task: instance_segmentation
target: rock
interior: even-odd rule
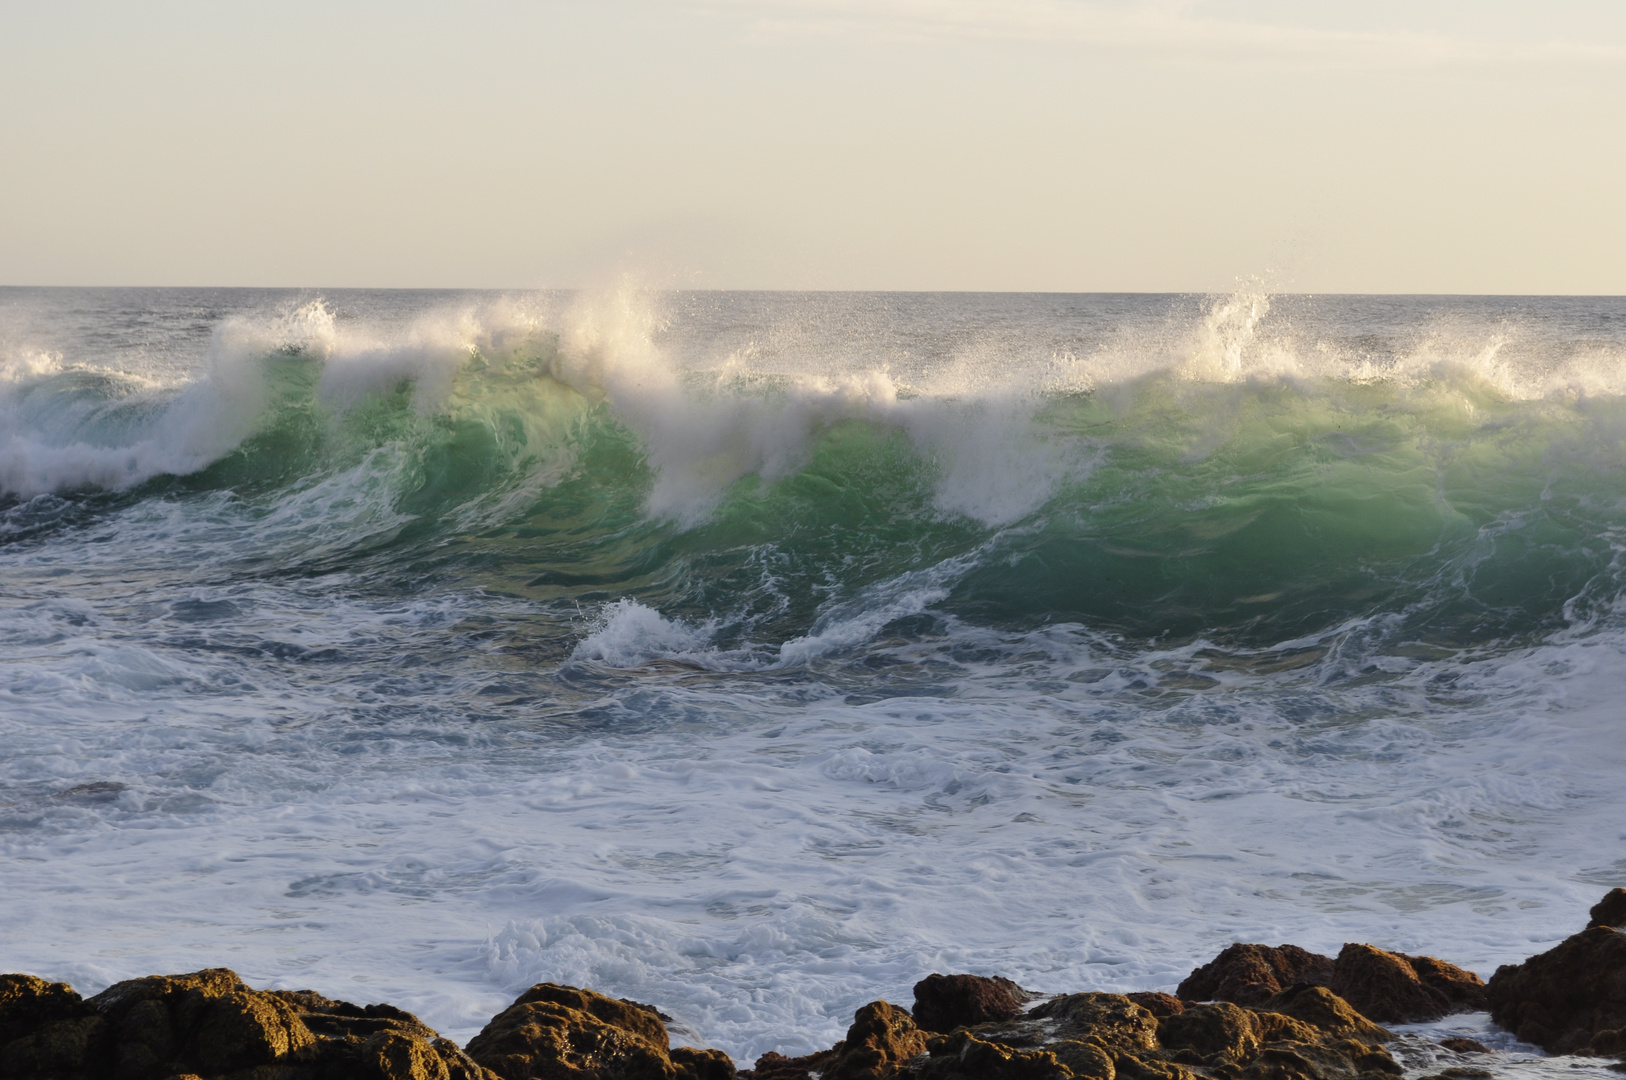
[[[860,1008],[840,1048],[821,1075],[821,1080],[875,1080],[896,1075],[898,1068],[927,1051],[927,1036],[917,1026],[908,1012],[885,1001],[876,1001]]]
[[[1368,1042],[1386,1042],[1393,1039],[1393,1034],[1360,1014],[1347,1002],[1325,987],[1299,984],[1284,990],[1261,1005],[1261,1009],[1293,1018],[1313,1027],[1326,1035]]]
[[[0,976],[0,1036],[31,1025],[33,1030],[0,1046],[0,1077],[93,1080],[156,1080],[204,1077],[223,1080],[499,1080],[410,1014],[387,1005],[356,1006],[307,991],[254,992],[229,970],[211,969],[184,975],[156,976],[122,982],[84,1003],[67,987],[26,976]],[[695,1080],[710,1080],[710,1074],[695,1073]]]
[[[1176,988],[1179,998],[1198,1001],[1222,1000],[1242,1005],[1259,1004],[1288,986],[1299,983],[1325,985],[1331,980],[1334,960],[1289,944],[1274,948],[1262,945],[1237,943],[1226,948],[1214,960],[1196,969]]]
[[[679,1047],[671,1049],[669,1056],[681,1075],[693,1077],[697,1080],[735,1080],[738,1074],[731,1058],[720,1050]]]
[[[197,1010],[190,1040],[179,1059],[197,1066],[197,1071],[206,1074],[224,1074],[267,1064],[317,1042],[313,1035],[289,1006],[275,998],[245,990],[220,997]]]
[[[374,1035],[363,1044],[356,1053],[359,1074],[387,1077],[397,1080],[451,1080],[450,1071],[439,1053],[425,1040],[402,1032],[387,1030]]]
[[[1437,1020],[1451,1013],[1485,1008],[1484,984],[1472,973],[1431,957],[1410,957],[1361,944],[1346,944],[1335,962],[1329,988],[1366,1017],[1380,1023],[1405,1023]]]
[[[944,975],[933,973],[914,985],[915,1003],[911,1011],[915,1024],[924,1031],[947,1033],[958,1027],[1008,1020],[1020,1013],[1022,1003],[1029,997],[1011,980],[966,974]]]
[[[0,1075],[8,1078],[72,1076],[105,1072],[108,1064],[108,1026],[97,1016],[84,1016],[79,1018],[49,1021],[31,1033],[13,1040],[0,1049]]]
[[[1220,1003],[1197,1005],[1160,1020],[1157,1028],[1159,1041],[1167,1049],[1184,1052],[1177,1059],[1186,1064],[1212,1066],[1238,1065],[1254,1059],[1261,1045],[1259,1026],[1251,1012],[1229,1002]]]
[[[1092,1039],[1109,1050],[1133,1055],[1153,1050],[1157,1047],[1158,1020],[1151,1012],[1122,995],[1099,993],[1082,993],[1055,998],[1030,1011],[1026,1016],[1036,1019],[1055,1021],[1055,1034],[1058,1038],[1076,1040]]]
[[[925,1036],[902,1010],[880,1001],[860,1010],[844,1041],[824,1053],[795,1059],[765,1054],[742,1080],[1016,1080],[1394,1080],[1401,1068],[1376,1040],[1390,1036],[1324,987],[1298,984],[1272,997],[1272,1003],[1299,1015],[1229,1004],[1187,1005],[1167,995],[1151,995],[1152,1003],[1171,1010],[1161,1018],[1126,995],[1095,993],[1064,995],[1002,1021],[957,1026],[953,1033]]]
[[[1458,1053],[1491,1053],[1490,1048],[1476,1040],[1464,1037],[1452,1037],[1440,1040],[1438,1045]]]
[[[101,1024],[101,1047],[86,1047],[89,1055],[104,1054],[119,1080],[141,1080],[188,1073],[223,1075],[280,1061],[317,1042],[291,1006],[271,995],[252,991],[227,969],[211,969],[184,975],[155,976],[118,983],[85,1003]]]
[[[1402,1073],[1402,1067],[1380,1046],[1349,1039],[1310,1042],[1285,1041],[1264,1045],[1255,1059],[1236,1072],[1240,1080],[1391,1080]]]
[[[1588,928],[1599,927],[1626,927],[1626,888],[1616,888],[1610,892],[1596,905],[1590,910]]]
[[[1072,1040],[1062,1040],[1050,1044],[1048,1048],[1062,1064],[1066,1065],[1075,1077],[1091,1080],[1116,1080],[1116,1062],[1113,1055],[1095,1043]]]
[[[106,1026],[69,986],[24,974],[0,975],[0,1077],[67,1074],[93,1069],[106,1063]]]
[[[1160,1019],[1180,1012],[1186,1007],[1186,1003],[1176,996],[1160,992],[1132,992],[1125,995],[1130,1001],[1146,1009]]]
[[[412,1014],[387,1004],[358,1005],[330,999],[309,990],[266,992],[290,1005],[320,1042],[314,1050],[297,1055],[303,1062],[327,1075],[370,1075],[383,1080],[417,1080],[440,1076],[442,1068],[449,1080],[500,1080],[494,1074],[477,1064],[452,1042],[443,1038]]]
[[[949,1036],[932,1040],[931,1058],[921,1066],[918,1075],[923,1080],[1070,1080],[1079,1074],[1062,1064],[1053,1052],[1019,1050],[994,1042],[981,1039],[962,1029]],[[1110,1059],[1098,1049],[1093,1052],[1111,1070]],[[1113,1074],[1109,1071],[1102,1080],[1112,1080]]]
[[[756,1061],[752,1070],[742,1072],[738,1075],[744,1080],[813,1080],[816,1074],[822,1073],[832,1059],[845,1045],[839,1042],[833,1049],[794,1058],[788,1058],[775,1052],[764,1053]]]
[[[727,1080],[735,1075],[733,1063],[719,1051],[670,1052],[667,1032],[657,1011],[648,1006],[558,984],[546,983],[534,986],[485,1026],[465,1049],[473,1062],[507,1080],[709,1080],[715,1076]]]
[[[90,1013],[79,994],[66,984],[49,982],[34,976],[22,974],[0,974],[0,1047],[34,1032],[48,1023],[77,1019]]]
[[[1595,926],[1520,964],[1500,967],[1485,988],[1492,1019],[1522,1040],[1538,1045],[1551,1053],[1626,1054],[1626,933],[1606,926]]]
[[[315,1080],[357,1077],[369,1080],[501,1080],[474,1062],[453,1043],[443,1038],[412,1014],[386,1004],[355,1005],[307,991],[270,991],[266,993],[290,1006],[317,1038],[317,1042],[278,1065],[276,1077],[254,1075],[243,1080]]]

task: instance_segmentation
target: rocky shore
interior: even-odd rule
[[[1003,978],[930,974],[915,985],[912,1010],[880,1000],[859,1009],[845,1039],[823,1052],[792,1059],[770,1052],[742,1070],[720,1050],[671,1047],[663,1015],[653,1006],[553,983],[534,985],[461,1049],[404,1011],[385,1004],[354,1005],[307,991],[256,991],[226,969],[128,980],[85,1000],[69,986],[22,974],[0,975],[0,1080],[720,1080],[1387,1080],[1403,1072],[1389,1048],[1396,1038],[1383,1024],[1411,1023],[1488,1009],[1496,1025],[1552,1053],[1626,1058],[1626,889],[1616,889],[1592,909],[1590,926],[1546,953],[1498,969],[1489,982],[1441,960],[1349,943],[1333,958],[1288,945],[1233,944],[1182,982],[1175,993],[1036,995]],[[1490,1078],[1495,1055],[1480,1043],[1458,1038],[1440,1044],[1459,1063],[1441,1069],[1438,1080]]]

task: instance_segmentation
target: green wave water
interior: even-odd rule
[[[1168,365],[1083,387],[1025,382],[932,393],[896,383],[805,386],[782,374],[653,378],[655,400],[633,400],[651,381],[605,376],[603,348],[585,366],[565,335],[534,324],[456,340],[450,358],[399,344],[348,356],[365,378],[334,380],[346,357],[309,342],[251,349],[235,379],[253,383],[242,440],[192,473],[163,474],[112,495],[79,489],[76,504],[112,506],[228,493],[250,519],[314,499],[306,544],[265,554],[284,573],[348,572],[401,586],[433,578],[531,599],[593,605],[629,597],[688,622],[716,621],[724,643],[787,641],[882,583],[960,560],[935,611],[988,626],[1020,628],[1068,622],[1135,639],[1195,639],[1261,648],[1381,617],[1389,634],[1439,647],[1518,641],[1602,616],[1618,596],[1626,397],[1560,385],[1532,395],[1463,362],[1381,376],[1270,370],[1213,378]],[[109,375],[71,369],[31,383],[14,414],[39,430],[68,427],[114,454],[146,425],[163,425],[164,400]],[[690,503],[651,507],[659,484],[685,476]],[[674,453],[662,419],[676,415],[681,440],[701,432],[701,450]],[[11,529],[31,512],[14,499]],[[751,445],[778,443],[776,462]]]
[[[1333,953],[1345,939],[1443,957],[1486,975],[1567,934],[1626,868],[1608,842],[1620,818],[1626,301],[1606,298],[996,296],[843,294],[543,294],[0,289],[0,849],[9,871],[7,965],[94,989],[123,977],[230,962],[254,985],[302,987],[397,1002],[463,1041],[526,986],[549,979],[662,1005],[693,1038],[749,1059],[829,1046],[867,1000],[902,1000],[927,970],[979,970],[1046,991],[1169,989],[1230,941],[1289,941]]]

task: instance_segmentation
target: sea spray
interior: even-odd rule
[[[0,736],[0,849],[7,860],[8,966],[68,979],[87,992],[124,976],[230,961],[252,983],[400,1003],[462,1039],[533,980],[561,979],[661,1005],[693,1038],[736,1054],[826,1047],[873,995],[899,1000],[931,969],[997,972],[1040,990],[1169,988],[1231,940],[1433,951],[1482,973],[1529,954],[1618,880],[1623,514],[1623,312],[1618,301],[1265,296],[1179,297],[645,293],[591,295],[0,290],[0,461]]]

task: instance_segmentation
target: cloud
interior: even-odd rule
[[[1052,43],[1221,62],[1272,61],[1297,65],[1411,69],[1587,63],[1609,65],[1626,64],[1626,46],[1574,41],[1516,41],[1398,30],[1376,31],[1333,30],[1265,22],[1203,17],[1192,0],[1152,0],[1116,3],[1087,0],[704,0],[693,7],[748,16],[758,30],[779,34],[846,35],[895,40],[961,39]]]

